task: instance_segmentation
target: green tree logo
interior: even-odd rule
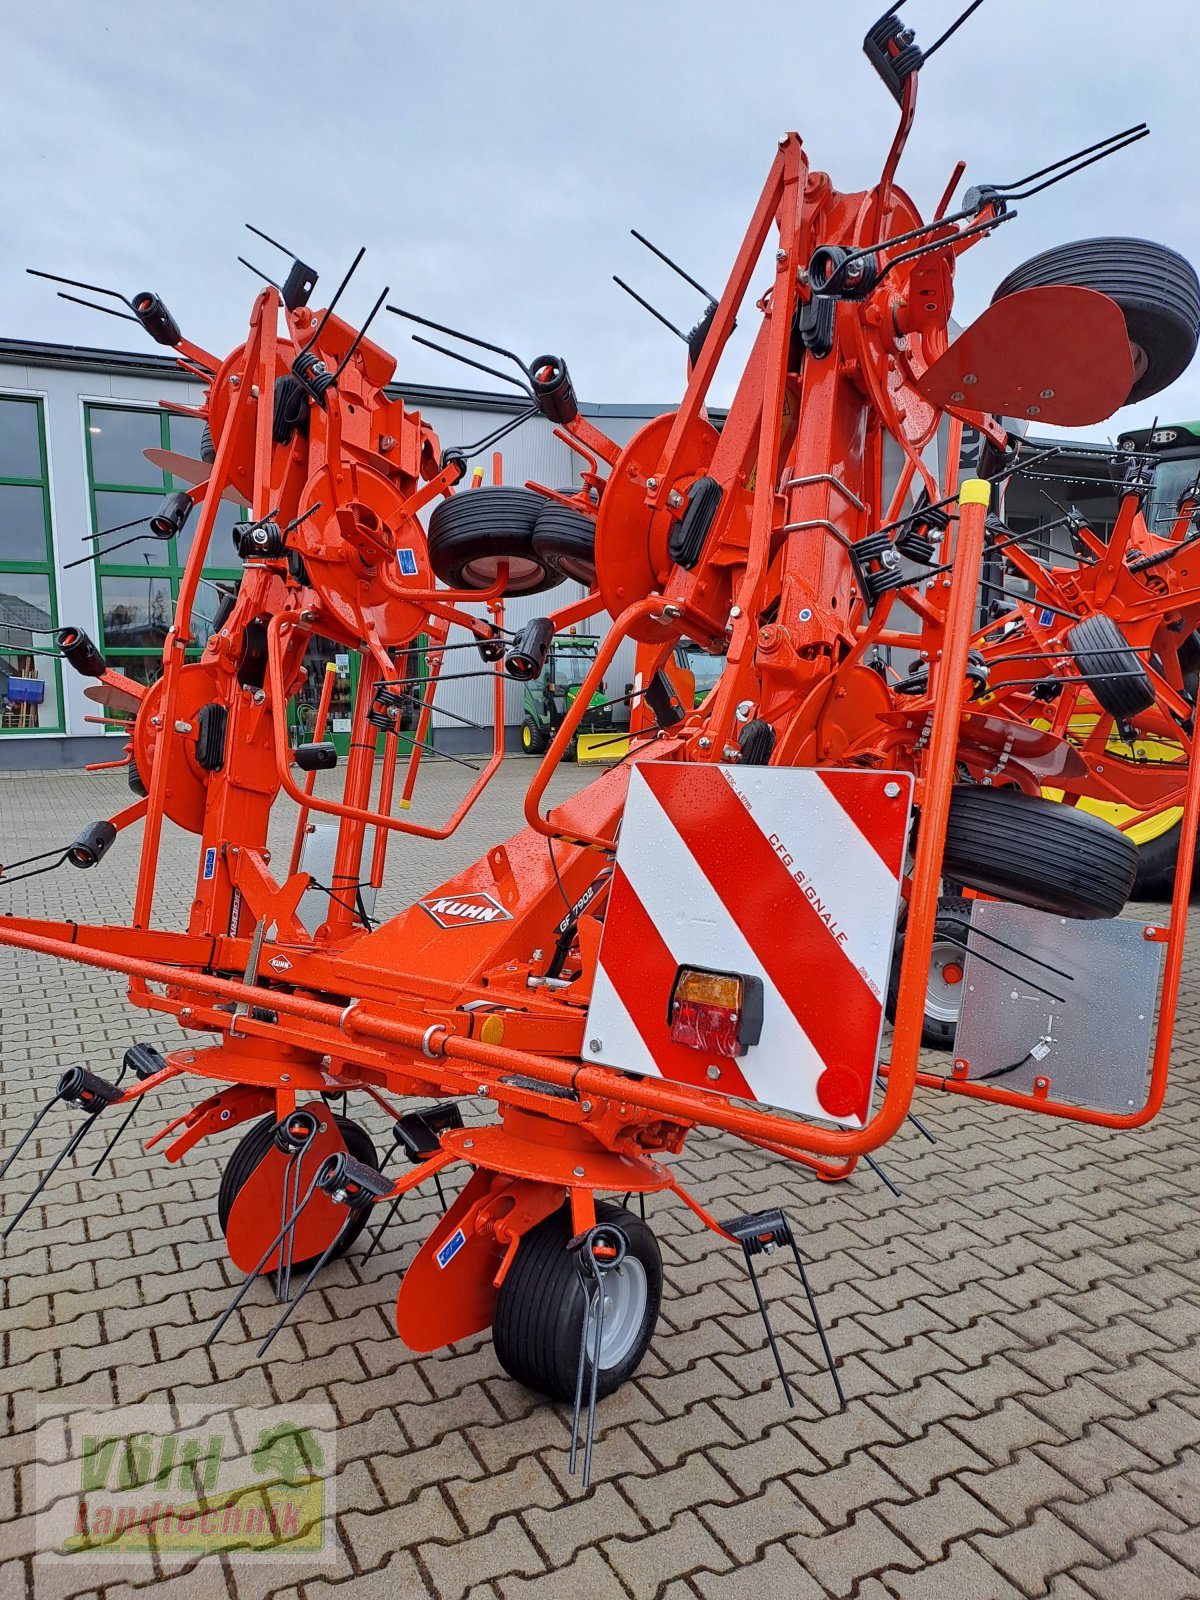
[[[317,1476],[324,1464],[323,1450],[310,1429],[285,1423],[261,1433],[252,1457],[255,1472],[294,1485]]]

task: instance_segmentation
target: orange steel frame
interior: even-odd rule
[[[495,664],[490,759],[444,824],[419,823],[407,815],[452,624],[481,640],[491,628],[462,606],[483,601],[502,628],[505,567],[489,590],[449,590],[434,579],[417,513],[456,489],[428,423],[385,394],[394,361],[337,316],[285,310],[274,287],[257,296],[246,341],[222,362],[189,344],[183,354],[215,372],[204,407],[217,447],[157,684],[140,700],[131,751],[149,793],[112,821],[145,820],[131,926],[100,927],[11,916],[0,921],[0,943],[126,975],[133,1005],[170,1015],[214,1043],[172,1053],[163,1072],[126,1092],[129,1101],[186,1072],[222,1085],[180,1123],[171,1160],[208,1132],[269,1108],[282,1118],[304,1097],[352,1088],[374,1096],[477,1096],[498,1106],[498,1124],[445,1134],[435,1165],[466,1160],[509,1197],[511,1213],[480,1211],[504,1253],[487,1268],[502,1277],[522,1229],[568,1195],[577,1229],[594,1222],[594,1191],[671,1188],[716,1228],[655,1158],[679,1149],[692,1126],[714,1127],[836,1178],[899,1130],[918,1085],[1119,1129],[1145,1123],[1162,1105],[1181,970],[1189,874],[1177,877],[1148,1101],[1136,1114],[1114,1115],[919,1070],[919,1050],[948,811],[959,764],[979,773],[980,753],[965,746],[968,649],[981,648],[993,663],[998,714],[1030,724],[1047,706],[1004,685],[1006,649],[989,644],[976,616],[990,486],[956,476],[963,423],[1002,445],[996,418],[966,410],[951,418],[921,394],[921,376],[946,349],[955,257],[979,239],[941,229],[937,251],[900,265],[863,301],[837,303],[830,354],[798,357],[792,328],[811,291],[806,267],[818,245],[862,246],[914,228],[921,218],[893,176],[916,106],[914,73],[879,186],[845,195],[810,167],[798,135],[784,136],[678,409],[619,448],[581,416],[563,426],[600,497],[570,502],[596,517],[596,591],[553,615],[558,627],[607,610],[615,619],[528,789],[524,830],[447,883],[442,892],[488,892],[511,916],[482,928],[442,930],[417,906],[369,932],[348,893],[332,895],[326,921],[310,936],[296,914],[310,878],[299,868],[302,836],[314,814],[339,821],[333,888],[361,881],[367,828],[376,829],[368,882],[379,886],[390,836],[449,837],[498,769],[504,747],[504,670]],[[544,982],[556,923],[610,862],[630,764],[730,760],[744,702],[776,729],[775,765],[859,765],[914,773],[918,814],[899,998],[882,1102],[862,1129],[822,1126],[670,1082],[639,1080],[583,1060],[584,1021],[601,924],[581,915],[566,990]],[[655,670],[684,637],[727,651],[724,674],[703,705],[564,805],[543,810],[548,783],[623,640],[635,639]],[[902,514],[912,484],[957,497],[951,568],[908,599],[916,626],[889,628],[895,593],[870,604],[846,546]],[[340,800],[295,777],[284,712],[315,636],[363,654]],[[280,560],[249,560],[231,616],[193,662],[193,608],[222,490],[232,484],[258,519],[299,520],[289,541],[305,562],[300,580]],[[374,695],[421,632],[431,640],[416,737],[395,814],[396,738],[386,739],[378,802],[373,806]],[[1142,604],[1115,571],[1130,539],[1160,548],[1131,512],[1116,553],[1068,581],[1029,570],[1040,594],[1056,583],[1073,614]],[[197,875],[186,933],[153,926],[164,824],[169,820],[198,835]],[[308,342],[337,380],[286,445],[274,442],[270,398]],[[769,275],[752,348],[719,436],[704,410],[714,375],[765,258]],[[667,539],[699,477],[715,478],[724,495],[694,569],[672,563]],[[900,701],[864,657],[884,643],[908,643],[929,659],[926,694]],[[196,716],[214,701],[227,710],[226,766],[203,772],[193,757]],[[300,813],[286,874],[273,875],[266,840],[271,807],[282,792]],[[1200,809],[1200,766],[1174,724],[1184,778],[1181,860],[1192,860]],[[1136,635],[1148,645],[1163,621],[1200,608],[1200,593],[1170,578],[1170,594]],[[462,1331],[447,1311],[410,1315],[405,1337],[454,1338]],[[944,420],[950,447],[940,482],[925,458]],[[902,450],[900,482],[885,493],[884,437]],[[1036,791],[1040,774],[1013,759],[1004,779]],[[1037,601],[1014,607],[1035,646]],[[108,690],[141,697],[140,687],[109,671]],[[315,736],[326,726],[332,682],[325,678]],[[415,551],[416,576],[400,575],[399,548]],[[435,1170],[428,1164],[395,1185],[395,1195]],[[1163,679],[1163,704],[1174,710],[1178,687]],[[528,1082],[571,1090],[570,1098],[544,1094]],[[1068,704],[1091,706],[1078,679]],[[1048,737],[1070,744],[1061,716]]]

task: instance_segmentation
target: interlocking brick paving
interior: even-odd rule
[[[261,1365],[253,1348],[277,1313],[263,1284],[210,1351],[202,1341],[239,1279],[227,1261],[214,1209],[220,1173],[236,1133],[205,1141],[176,1168],[126,1142],[97,1180],[83,1161],[62,1167],[4,1252],[2,1322],[7,1415],[0,1443],[0,1597],[182,1600],[228,1594],[240,1600],[314,1600],[370,1593],[449,1600],[758,1600],[762,1597],[953,1600],[1045,1595],[1124,1600],[1200,1597],[1200,1166],[1194,1157],[1200,1114],[1200,996],[1185,990],[1168,1104],[1148,1130],[1118,1135],[928,1094],[918,1109],[937,1145],[908,1126],[882,1156],[899,1201],[867,1169],[834,1186],[717,1134],[696,1135],[676,1164],[685,1183],[718,1214],[781,1204],[793,1217],[842,1367],[849,1407],[836,1414],[801,1295],[784,1265],[767,1264],[763,1279],[797,1397],[787,1409],[738,1258],[699,1230],[689,1211],[652,1197],[648,1211],[664,1251],[666,1288],[658,1336],[635,1381],[599,1407],[592,1494],[567,1475],[568,1413],[527,1394],[501,1372],[486,1337],[422,1358],[407,1351],[391,1329],[397,1278],[437,1214],[433,1196],[413,1195],[377,1255],[364,1264],[365,1240],[326,1273]],[[322,1555],[284,1562],[253,1556],[40,1560],[35,1521],[35,1421],[41,1400],[88,1408],[153,1400],[185,1407],[323,1401],[338,1417],[339,1498]],[[128,1006],[115,976],[0,951],[4,1059],[0,1148],[9,1149],[62,1068],[79,1063],[109,1075],[132,1038],[175,1048],[182,1034]],[[123,775],[0,776],[0,856],[10,859],[72,838],[84,823],[124,803]],[[395,842],[379,910],[389,915],[517,827],[528,764],[511,763],[450,843]],[[34,914],[120,921],[130,909],[133,841],[123,838],[94,872],[63,871],[6,891],[6,905]],[[421,816],[445,817],[467,778],[455,767],[422,776]],[[137,1118],[145,1134],[198,1096],[180,1082]],[[167,882],[189,880],[195,841],[169,831]],[[23,1157],[5,1183],[4,1214],[20,1203]],[[378,1135],[384,1115],[369,1108],[361,1118]],[[587,775],[564,773],[563,792]]]

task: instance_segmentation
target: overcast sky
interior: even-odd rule
[[[22,269],[31,264],[132,292],[149,287],[163,296],[188,335],[219,354],[240,340],[255,285],[236,255],[277,270],[280,259],[241,226],[251,220],[301,253],[323,276],[313,304],[331,291],[359,243],[368,253],[345,302],[347,316],[362,316],[386,282],[395,301],[533,355],[562,353],[585,400],[672,403],[683,386],[683,347],[611,283],[618,271],[686,328],[701,308],[696,296],[628,237],[631,224],[662,244],[708,286],[720,290],[783,130],[798,130],[814,164],[846,192],[872,184],[891,135],[896,107],[861,55],[861,39],[883,0],[608,0],[600,6],[528,0],[325,0],[106,0],[0,0],[4,49],[4,333],[126,349],[156,348],[135,328],[66,304]],[[928,215],[958,156],[969,162],[966,182],[1011,180],[1145,117],[1153,137],[1020,207],[1020,216],[964,259],[955,314],[964,323],[982,311],[1004,272],[1044,247],[1093,234],[1126,233],[1159,239],[1200,263],[1196,66],[1200,8],[1194,0],[989,0],[922,72],[918,114],[899,179]],[[406,325],[384,316],[377,334],[397,354],[400,379],[496,387],[410,342]],[[1200,417],[1200,365],[1152,403],[1120,413],[1115,426]],[[961,0],[910,0],[904,15],[927,46],[961,9]]]

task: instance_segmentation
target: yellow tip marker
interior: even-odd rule
[[[992,485],[987,480],[976,478],[970,478],[963,481],[960,487],[958,497],[959,505],[977,504],[986,507],[990,505]]]
[[[402,798],[399,802],[399,809],[411,809],[411,800]]]
[[[478,489],[482,484],[485,470],[481,467],[477,467],[473,470],[472,477],[472,487]]]
[[[326,675],[336,675],[338,670],[335,662],[330,661],[325,664],[324,670]]]

